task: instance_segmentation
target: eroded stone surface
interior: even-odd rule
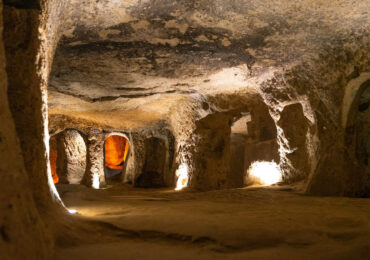
[[[306,0],[298,1],[279,0],[267,2],[263,0],[202,1],[115,1],[42,0],[37,8],[28,0],[24,10],[12,7],[16,1],[8,1],[4,12],[4,37],[6,53],[0,52],[0,65],[6,65],[7,82],[1,81],[2,90],[8,82],[9,91],[1,96],[3,106],[1,139],[4,170],[1,181],[3,218],[1,236],[5,250],[22,259],[26,257],[50,259],[52,250],[50,231],[54,225],[65,225],[57,216],[53,201],[58,201],[47,168],[47,127],[46,86],[49,86],[50,134],[78,126],[91,142],[87,150],[91,153],[87,168],[97,175],[101,184],[102,147],[106,133],[114,131],[126,131],[132,134],[136,159],[144,153],[142,142],[146,138],[163,134],[171,139],[173,160],[169,174],[181,163],[189,165],[190,185],[202,189],[226,188],[230,167],[230,127],[233,119],[241,113],[254,111],[256,98],[263,100],[276,127],[276,139],[260,150],[266,150],[278,144],[280,165],[285,179],[298,177],[296,169],[304,171],[305,191],[313,194],[367,196],[366,177],[353,175],[349,158],[362,159],[357,153],[365,148],[351,149],[360,142],[352,140],[350,150],[346,145],[348,110],[351,106],[347,94],[355,95],[357,87],[348,89],[353,81],[366,82],[370,70],[369,7],[367,1],[353,0],[339,0],[335,2]],[[282,122],[297,114],[297,124],[301,130],[298,143],[289,125]],[[140,173],[142,165],[130,161],[127,181],[133,181]],[[294,149],[304,144],[308,151],[294,159]],[[298,103],[303,107],[299,114],[287,106]],[[364,136],[360,122],[355,125],[357,136]],[[23,159],[25,168],[7,163]],[[366,121],[368,115],[352,117]],[[7,112],[7,96],[12,115]],[[92,136],[92,130],[98,130],[98,136]],[[0,70],[0,78],[4,78],[4,70]],[[47,79],[52,70],[50,85]],[[95,179],[87,181],[92,185]],[[54,52],[59,43],[54,60]]]
[[[309,124],[308,119],[304,117],[302,106],[299,102],[296,104],[292,104],[285,106],[281,114],[280,119],[278,123],[284,132],[286,140],[287,140],[292,150],[287,156],[295,172],[291,173],[292,177],[290,176],[285,176],[286,180],[291,177],[290,181],[295,181],[303,179],[310,174],[308,171],[310,167],[307,158],[309,158],[308,149],[306,142],[308,131]]]
[[[40,164],[45,166],[42,172],[46,173],[46,162],[43,153],[38,154],[42,145],[33,139],[26,146],[31,145],[35,145],[36,152],[31,155],[21,150],[28,148],[21,144],[20,140],[25,140],[19,136],[19,119],[9,107],[15,104],[10,104],[11,100],[8,100],[7,88],[15,90],[14,83],[15,79],[9,81],[9,66],[23,65],[25,70],[32,66],[26,62],[20,62],[26,49],[21,48],[14,50],[18,56],[7,64],[6,61],[6,53],[9,58],[8,49],[4,52],[4,43],[9,46],[9,42],[22,42],[22,32],[24,29],[22,22],[28,17],[34,19],[34,14],[21,11],[8,7],[4,7],[2,1],[0,1],[0,112],[0,154],[1,158],[0,173],[0,259],[26,259],[31,257],[41,259],[50,259],[53,254],[52,249],[53,241],[50,228],[48,228],[46,219],[40,213],[40,206],[42,207],[43,202],[50,200],[51,196],[45,197],[45,192],[48,188],[45,175],[40,184],[44,186],[35,192],[31,183],[35,184],[40,176],[33,176],[35,164],[29,161],[35,153],[38,158],[43,158],[44,163],[40,162]],[[14,35],[9,32],[10,26],[16,21],[20,21],[16,26],[12,27],[13,32],[18,31],[19,35]],[[3,38],[3,32],[4,26],[7,31],[6,37]],[[35,39],[32,36],[32,29],[29,30],[31,41]],[[29,78],[26,83],[33,82],[32,78]],[[34,198],[40,198],[39,205]],[[10,75],[16,76],[14,71]],[[20,99],[25,98],[20,95]],[[22,132],[26,130],[22,128]]]
[[[255,94],[259,94],[267,105],[276,125],[282,117],[292,118],[304,126],[301,134],[307,151],[299,154],[289,132],[295,128],[277,126],[277,141],[266,144],[265,150],[279,150],[279,158],[270,155],[268,160],[280,161],[285,181],[304,180],[309,183],[319,175],[331,176],[318,163],[332,144],[326,132],[337,131],[341,97],[345,84],[359,73],[369,70],[368,52],[369,48],[368,5],[362,1],[342,0],[335,4],[319,1],[314,4],[308,0],[296,2],[282,0],[273,2],[239,0],[230,2],[218,1],[159,1],[101,2],[89,1],[83,4],[78,1],[69,1],[70,8],[63,14],[65,22],[59,29],[62,36],[54,61],[49,92],[51,119],[65,117],[77,123],[82,121],[108,128],[127,129],[156,126],[163,120],[168,122],[178,144],[176,156],[177,165],[185,160],[194,175],[202,166],[193,160],[207,161],[208,153],[197,152],[211,145],[210,134],[196,134],[209,130],[197,127],[203,118],[235,109],[240,99],[244,99],[245,111],[252,111]],[[304,117],[295,118],[295,112],[280,115],[286,106],[293,103],[301,104]],[[342,189],[337,177],[328,177],[336,188],[328,193],[338,193]],[[209,187],[218,187],[218,182],[225,181],[215,173],[214,180],[207,180]],[[228,131],[219,130],[221,139],[227,140]],[[262,125],[256,123],[256,128],[263,132]],[[264,159],[259,156],[252,159],[249,155],[249,160]],[[225,120],[222,116],[214,121]],[[313,191],[311,184],[307,189]],[[332,159],[338,160],[339,154]]]
[[[57,163],[57,171],[60,178],[60,183],[76,184],[80,184],[84,176],[86,169],[86,160],[87,154],[85,141],[78,131],[69,129],[61,133],[59,133],[56,138],[57,140],[57,148],[58,152]]]

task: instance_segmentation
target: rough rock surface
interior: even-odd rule
[[[67,158],[67,179],[70,184],[80,184],[85,172],[86,164],[86,146],[82,137],[77,131],[72,131],[65,132],[65,143]]]
[[[58,150],[57,165],[58,163],[57,171],[60,178],[60,183],[80,184],[84,176],[86,167],[86,160],[87,156],[85,140],[76,130],[71,130],[69,129],[57,135],[57,146]]]
[[[368,124],[367,95],[362,96],[370,76],[370,21],[368,1],[357,0],[317,1],[308,0],[292,1],[288,0],[268,1],[262,0],[138,1],[105,1],[53,0],[29,1],[5,0],[6,5],[0,16],[0,26],[5,32],[0,36],[0,69],[1,85],[1,172],[1,244],[0,257],[6,259],[9,253],[18,258],[50,259],[53,246],[51,235],[55,226],[70,230],[68,218],[61,218],[57,195],[48,168],[48,115],[46,87],[49,87],[50,132],[78,126],[86,130],[85,136],[93,142],[86,148],[94,160],[87,163],[92,183],[94,174],[98,174],[99,182],[103,182],[99,161],[105,134],[133,130],[132,134],[142,145],[147,137],[165,133],[173,145],[171,172],[181,163],[189,165],[190,185],[203,189],[226,188],[230,164],[230,128],[234,118],[245,112],[252,112],[260,98],[264,101],[275,124],[280,166],[286,181],[304,178],[303,192],[319,195],[369,196],[368,170],[364,157],[368,150],[364,133]],[[299,141],[294,139],[287,120],[296,120],[297,109],[283,109],[290,104],[302,105],[302,114],[298,113]],[[134,181],[142,167],[131,162],[132,174],[126,177]],[[303,154],[307,158],[296,158],[297,146]],[[135,155],[143,154],[142,146],[137,145]],[[99,130],[100,136],[91,135],[91,130]],[[1,49],[4,42],[5,52]]]
[[[20,142],[19,133],[17,133],[14,117],[9,107],[8,95],[7,90],[14,87],[11,82],[8,83],[8,76],[6,70],[6,61],[4,49],[3,28],[3,8],[22,19],[24,13],[13,9],[10,11],[9,7],[4,7],[2,1],[0,1],[0,106],[0,154],[1,158],[0,177],[0,259],[26,259],[31,257],[36,259],[49,259],[52,255],[52,238],[44,218],[40,214],[38,206],[34,198],[36,198],[35,194],[29,181],[34,177],[37,181],[37,176],[31,176],[30,164],[25,164],[25,161],[30,159],[29,157],[25,158],[24,147]],[[9,17],[5,17],[5,25],[9,26]],[[48,189],[47,181],[43,182],[43,189]],[[19,27],[12,27],[13,31],[21,28]],[[24,50],[17,50],[20,54]],[[27,67],[27,63],[23,64]]]
[[[43,190],[42,192],[34,194],[36,200],[46,203],[45,207],[49,207],[50,200],[44,196],[50,192],[48,186],[46,158],[46,147],[43,139],[44,133],[43,103],[41,91],[41,79],[38,74],[38,68],[29,59],[36,63],[40,42],[38,38],[39,12],[36,10],[26,10],[5,6],[4,15],[4,20],[6,24],[4,32],[4,38],[7,61],[6,71],[7,70],[9,88],[8,93],[10,108],[15,119],[15,123],[21,146],[27,173],[31,175],[30,181],[34,189]],[[24,91],[24,89],[29,89],[29,91]]]
[[[344,131],[341,127],[340,114],[345,86],[353,78],[369,70],[369,15],[369,5],[363,1],[340,0],[334,4],[324,1],[291,1],[283,0],[268,2],[260,0],[212,1],[177,1],[83,2],[70,0],[68,9],[63,15],[65,23],[60,27],[61,40],[55,56],[49,90],[51,120],[63,116],[75,121],[84,120],[97,124],[123,129],[155,126],[164,119],[171,127],[177,143],[176,164],[186,161],[189,166],[190,174],[197,174],[209,182],[198,186],[219,189],[225,182],[229,152],[229,131],[224,121],[225,130],[216,137],[224,140],[224,157],[209,159],[207,151],[213,134],[207,134],[207,126],[200,123],[205,117],[221,115],[238,107],[234,103],[243,98],[245,107],[241,110],[252,112],[255,95],[260,95],[268,107],[277,129],[277,148],[274,142],[266,144],[264,149],[279,150],[279,157],[268,157],[279,161],[286,182],[305,180],[307,192],[327,194],[348,194],[344,187],[347,179],[344,167],[331,167],[337,161],[343,161],[344,143],[337,142],[335,152],[329,156],[327,151],[335,140],[343,140]],[[277,124],[283,121],[296,120],[302,127],[300,144],[303,148],[297,150],[297,143],[289,142],[291,129],[288,124],[281,127]],[[207,178],[207,173],[199,173],[207,160],[223,164],[219,169],[222,173]],[[295,112],[283,108],[294,103],[301,104],[303,116],[295,117]],[[190,183],[195,186],[197,177],[193,175]],[[184,118],[189,118],[197,123],[186,122]],[[330,191],[325,189],[329,181],[331,185]],[[229,120],[220,116],[219,121]],[[173,118],[184,119],[176,122]]]
[[[306,144],[306,140],[308,131],[309,123],[308,119],[304,115],[302,106],[300,103],[296,103],[285,106],[281,114],[278,124],[284,132],[287,140],[292,150],[293,151],[286,156],[290,160],[291,166],[294,170],[292,174],[294,177],[289,180],[294,181],[305,179],[309,174],[308,169],[310,169],[308,160],[309,156],[308,152],[308,148]]]
[[[100,134],[88,134],[87,137],[86,148],[87,152],[86,171],[82,183],[90,187],[99,188],[100,186],[105,184],[104,175],[104,155],[103,151],[104,143],[104,137]]]

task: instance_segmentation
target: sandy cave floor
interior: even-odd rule
[[[78,185],[59,185],[58,189],[66,206],[70,209],[78,209],[77,219],[99,224],[99,231],[92,225],[80,236],[85,236],[80,243],[69,243],[60,238],[57,242],[56,259],[212,259],[370,259],[370,199],[322,197],[311,197],[298,194],[288,187],[236,189],[204,192],[183,191],[179,192],[162,189],[136,189],[123,185],[101,190],[94,190]],[[108,234],[101,234],[105,227]]]

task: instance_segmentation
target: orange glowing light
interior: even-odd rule
[[[57,172],[57,158],[58,154],[57,153],[56,142],[55,138],[51,138],[50,141],[50,164],[51,172],[54,184],[58,183],[59,182],[59,178]]]
[[[105,166],[109,168],[109,169],[118,170],[122,170],[125,161],[128,153],[129,148],[129,144],[127,139],[121,136],[115,135],[108,137],[105,142]]]

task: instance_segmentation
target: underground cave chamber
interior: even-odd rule
[[[159,1],[0,0],[0,176],[0,259],[216,259],[367,259],[370,251],[370,201],[370,121],[369,2],[359,0],[317,1],[310,0]]]

